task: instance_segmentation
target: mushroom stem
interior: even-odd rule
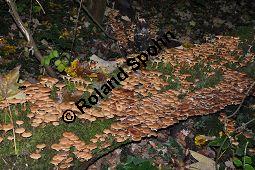
[[[16,142],[15,129],[13,119],[11,112],[10,105],[8,103],[8,99],[6,99],[6,104],[8,104],[9,113],[11,121],[11,122],[13,125],[12,132],[13,130],[13,134],[14,140],[13,138],[14,142],[14,145],[15,155],[17,155],[17,149]]]

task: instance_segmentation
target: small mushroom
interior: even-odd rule
[[[39,153],[32,153],[31,155],[30,153],[30,158],[37,160],[42,157],[41,156]]]
[[[24,132],[25,132],[25,128],[22,127],[20,128],[15,129],[15,133],[20,134]]]
[[[17,125],[21,125],[24,124],[24,121],[20,120],[17,120],[16,123]]]
[[[32,133],[30,132],[23,132],[21,135],[22,137],[27,138],[31,137],[32,135]]]
[[[41,150],[42,149],[46,147],[46,145],[44,144],[37,144],[36,147],[37,148]]]

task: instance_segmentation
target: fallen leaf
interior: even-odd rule
[[[19,92],[18,87],[19,87],[17,82],[19,77],[19,73],[20,65],[12,70],[7,74],[2,76],[0,74],[0,101],[12,96],[16,95]]]
[[[203,169],[210,170],[214,170],[216,169],[216,165],[215,161],[205,156],[194,151],[190,150],[190,154],[199,162],[194,163],[189,165],[189,169],[194,170],[205,170]]]

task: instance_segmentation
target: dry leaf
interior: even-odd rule
[[[2,76],[0,74],[0,101],[12,96],[16,95],[19,92],[18,87],[19,87],[17,82],[19,77],[19,73],[20,65],[12,70],[7,74]]]
[[[101,69],[106,72],[109,73],[110,73],[116,69],[117,67],[117,65],[115,61],[106,61],[93,54],[90,58],[90,61],[92,61],[96,62],[95,69]]]
[[[215,161],[205,156],[194,151],[190,150],[191,155],[199,162],[194,163],[190,165],[189,164],[189,169],[194,170],[205,170],[203,169],[210,170],[214,170],[216,169],[216,165]]]

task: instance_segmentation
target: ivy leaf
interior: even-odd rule
[[[58,57],[59,55],[57,50],[53,50],[51,54],[52,54],[53,57]]]
[[[244,155],[245,147],[245,146],[241,147],[238,147],[236,150],[236,155],[240,156],[240,157]]]
[[[241,167],[242,165],[242,161],[237,158],[234,158],[233,163],[234,163],[236,167]]]
[[[61,64],[61,61],[60,60],[56,60],[55,63],[56,67],[57,66]]]
[[[44,60],[44,65],[49,66],[51,58],[47,56]]]
[[[34,6],[34,12],[36,13],[38,13],[43,9],[39,6]]]
[[[251,165],[247,164],[244,165],[244,170],[255,170]]]
[[[209,142],[208,146],[221,146],[221,145],[225,139],[227,137],[219,137],[213,140],[214,141]]]
[[[252,164],[252,161],[251,157],[247,156],[244,156],[243,158],[243,162],[245,162],[247,164]]]
[[[62,64],[61,64],[57,66],[58,71],[62,72],[63,70],[64,72],[65,66]]]

